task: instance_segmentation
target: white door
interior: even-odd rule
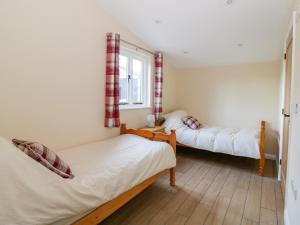
[[[284,197],[285,191],[286,181],[288,157],[289,142],[290,126],[290,116],[291,94],[291,86],[292,64],[292,55],[293,41],[291,38],[288,43],[288,44],[286,52],[286,65],[285,76],[284,97],[284,105],[283,103],[284,108],[282,110],[283,121],[282,140],[282,144],[281,165],[281,180],[283,195]]]

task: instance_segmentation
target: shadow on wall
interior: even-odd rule
[[[277,157],[279,153],[279,135],[278,131],[274,130],[270,127],[269,123],[267,123],[266,132],[266,138],[265,149],[265,153],[267,157],[272,157],[272,159],[276,159],[274,158]]]

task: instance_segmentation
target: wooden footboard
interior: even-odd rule
[[[260,133],[260,137],[259,144],[260,152],[259,169],[259,174],[260,176],[264,176],[265,164],[265,138],[266,123],[265,121],[261,121]]]
[[[73,225],[96,225],[101,222],[133,198],[141,192],[152,184],[164,174],[168,170],[164,170],[147,179],[141,183],[132,188],[131,189],[108,202],[100,206],[94,210],[90,213],[73,223]],[[149,131],[137,130],[131,129],[127,129],[125,124],[121,124],[120,134],[133,134],[144,137],[151,140],[162,141],[167,142],[171,145],[173,149],[176,155],[176,136],[175,131],[171,131],[171,134],[169,135],[161,133],[153,133]],[[175,172],[176,174],[175,167],[170,169],[169,168],[170,174],[170,185],[175,187]]]

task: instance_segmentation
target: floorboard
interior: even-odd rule
[[[275,161],[266,161],[266,177],[259,177],[257,173],[258,164],[256,160],[219,154],[215,154],[203,151],[193,151],[179,148],[178,152],[177,175],[177,186],[174,188],[169,186],[169,177],[167,173],[155,183],[100,224],[98,225],[283,225],[283,199],[280,185],[276,179]]]

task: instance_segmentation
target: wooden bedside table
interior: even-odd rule
[[[141,130],[145,130],[153,132],[157,132],[164,133],[165,131],[165,127],[161,126],[156,126],[152,128],[150,127],[145,127],[138,129]]]

